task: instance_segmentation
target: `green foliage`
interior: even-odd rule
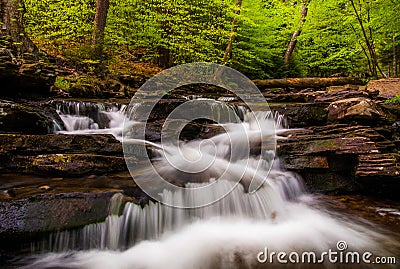
[[[231,17],[230,19],[231,8],[229,2],[221,0],[202,1],[202,0],[181,1],[167,0],[156,0],[152,6],[156,23],[159,27],[160,38],[156,44],[159,56],[168,63],[167,66],[197,61],[202,62],[219,62],[222,58],[230,28]]]
[[[298,53],[302,60],[305,71],[308,76],[328,76],[334,73],[339,73],[350,74],[358,71],[356,63],[361,59],[361,57],[351,25],[347,22],[348,18],[343,9],[348,9],[340,1],[326,0],[313,0],[309,6],[309,14],[298,43]],[[352,20],[351,24],[356,25]]]
[[[231,6],[228,1],[218,0],[205,1],[199,0],[183,1],[165,0],[141,1],[137,0],[116,0],[111,2],[108,15],[105,37],[105,49],[128,57],[134,55],[134,60],[155,61],[161,57],[167,57],[166,61],[171,65],[197,61],[218,62],[222,57],[230,28],[231,16]],[[34,1],[27,1],[27,30],[36,42],[53,50],[61,52],[65,56],[74,60],[91,57],[87,50],[93,29],[93,22],[95,11],[95,0],[87,0],[69,1],[65,0],[54,0]],[[169,55],[161,55],[162,51],[167,51]]]
[[[389,1],[378,1],[371,11],[372,13],[371,27],[373,28],[374,40],[374,45],[376,46],[377,52],[383,68],[392,63],[393,55],[393,37],[397,37],[396,44],[398,47],[400,44],[400,31],[399,33],[400,25],[399,13],[400,7],[400,1],[396,0],[391,0]]]
[[[26,29],[39,44],[45,44],[50,45],[55,49],[63,49],[67,46],[83,45],[90,39],[93,27],[93,20],[95,12],[95,0],[78,0],[72,1],[62,0],[64,1],[56,0],[25,0],[26,12],[25,16],[26,20]]]
[[[385,102],[388,103],[400,103],[400,95],[395,95],[395,96],[391,98],[386,100]]]
[[[253,0],[251,1],[243,1],[243,7],[242,16],[238,32],[237,42],[234,48],[231,63],[233,67],[253,78],[284,77],[288,75],[284,65],[283,59],[286,49],[299,17],[299,5],[278,0],[272,0],[268,1],[260,0]],[[300,74],[292,74],[295,76]]]
[[[134,62],[140,61],[155,64],[163,68],[184,63],[202,61],[221,63],[231,33],[233,17],[239,22],[231,57],[228,64],[252,78],[311,76],[327,76],[339,72],[350,75],[367,76],[369,72],[369,60],[365,48],[365,41],[356,17],[349,0],[310,0],[308,13],[291,60],[289,68],[283,62],[284,55],[294,31],[298,28],[302,1],[276,0],[243,0],[241,15],[234,14],[236,0],[153,0],[149,1],[129,0],[112,0],[110,4],[105,32],[104,49],[111,57],[107,58],[109,65],[115,66],[121,59]],[[82,63],[90,71],[100,64],[88,62],[91,58],[91,41],[96,4],[96,0],[25,0],[26,12],[26,32],[40,47],[48,51]],[[382,67],[390,66],[393,56],[393,36],[397,36],[397,45],[400,45],[400,23],[398,12],[400,8],[400,1],[386,0],[356,0],[356,4]]]
[[[61,77],[57,77],[56,79],[55,86],[59,89],[64,90],[62,91],[68,92],[68,91],[70,88],[71,84],[69,80],[65,78]]]
[[[301,57],[307,76],[327,76],[333,73],[341,72],[341,73],[358,76],[371,75],[368,64],[367,51],[364,37],[350,0],[312,0],[310,5],[308,17],[298,43],[298,53]],[[361,0],[354,2],[361,17],[368,36],[369,40],[373,45],[377,54],[381,66],[385,65],[391,62],[393,56],[392,49],[392,39],[400,27],[397,11],[400,7],[400,1],[395,1],[377,0],[373,1]]]

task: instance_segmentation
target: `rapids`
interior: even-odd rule
[[[162,176],[174,182],[185,179],[182,183],[188,188],[200,188],[209,184],[214,184],[213,192],[204,193],[205,197],[160,189],[160,195],[166,204],[188,200],[198,200],[215,197],[216,202],[203,207],[191,209],[174,208],[157,202],[151,202],[143,207],[129,202],[120,209],[122,198],[120,194],[113,198],[113,209],[105,222],[92,224],[80,229],[52,234],[48,240],[32,246],[32,252],[43,252],[23,261],[23,268],[80,268],[105,269],[112,268],[147,269],[226,268],[270,268],[271,264],[262,264],[257,259],[260,253],[267,249],[271,252],[296,252],[312,251],[319,255],[330,250],[341,253],[338,242],[345,241],[348,251],[371,252],[375,256],[392,256],[398,254],[398,242],[376,229],[355,218],[351,219],[313,206],[314,197],[306,192],[302,179],[297,175],[282,168],[277,157],[267,149],[262,149],[248,158],[243,153],[241,143],[246,143],[253,147],[257,146],[261,140],[275,136],[279,139],[285,139],[286,126],[282,125],[282,118],[272,114],[244,112],[243,122],[223,124],[226,132],[207,139],[211,144],[198,140],[181,142],[177,145],[149,143],[154,153],[153,165]],[[105,108],[99,105],[96,113],[83,115],[80,104],[69,104],[69,111],[59,105],[58,110],[66,128],[58,132],[77,134],[88,133],[110,133],[120,139],[124,128],[131,128],[137,123],[125,118],[124,107]],[[263,184],[256,192],[247,192],[247,182],[256,179]],[[186,166],[187,159],[192,162],[206,157],[206,165],[197,171],[197,165]],[[319,268],[337,268],[326,259],[315,266]],[[375,268],[368,264],[356,265],[347,268]],[[240,184],[234,184],[233,177],[245,180]],[[145,170],[141,172],[142,181],[149,175]],[[210,155],[215,160],[209,165],[207,159]],[[229,193],[222,199],[216,199],[224,193]],[[237,130],[245,130],[246,136]],[[273,264],[280,268],[276,260]]]

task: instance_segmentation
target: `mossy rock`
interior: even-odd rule
[[[69,85],[61,90],[68,92],[71,97],[78,98],[100,98],[125,97],[125,89],[124,85],[117,80],[110,78],[104,78],[92,76],[81,76],[76,78],[72,77],[63,77],[63,85]]]

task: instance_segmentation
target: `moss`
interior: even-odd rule
[[[50,156],[50,160],[56,163],[62,162],[64,163],[68,163],[72,161],[72,157],[68,155],[64,155],[58,154],[56,155]]]
[[[71,86],[71,83],[69,78],[65,77],[57,77],[56,79],[55,86],[59,89],[63,91],[68,92]]]
[[[310,147],[312,150],[319,149],[319,150],[322,149],[330,150],[338,148],[340,145],[340,143],[336,140],[316,140],[315,142],[314,140]]]
[[[390,98],[385,101],[387,103],[400,103],[400,95],[395,95],[394,97]]]

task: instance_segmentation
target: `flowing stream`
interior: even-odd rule
[[[230,168],[224,166],[227,159],[225,137],[227,133],[235,144],[239,143],[243,137],[235,137],[235,131],[239,125],[249,133],[256,132],[271,135],[271,126],[277,125],[277,132],[273,134],[279,137],[285,128],[282,124],[282,117],[265,113],[257,116],[261,121],[263,127],[257,128],[252,124],[253,118],[244,113],[242,122],[227,125],[226,134],[218,134],[210,138],[216,147],[216,162],[194,183],[185,183],[187,188],[204,186],[228,169],[228,176],[220,178],[212,192],[207,193],[207,197],[218,197],[223,193],[230,193],[222,199],[208,206],[192,209],[182,209],[151,202],[143,207],[129,202],[121,209],[122,195],[113,196],[111,213],[103,223],[92,224],[80,229],[52,234],[47,241],[32,245],[32,251],[45,253],[31,257],[24,268],[91,268],[95,269],[122,268],[132,269],[153,268],[179,269],[194,268],[262,268],[281,267],[274,256],[265,263],[258,261],[259,253],[268,249],[269,253],[273,252],[300,253],[313,251],[317,256],[317,268],[337,268],[328,259],[320,260],[322,253],[330,250],[339,253],[345,251],[371,252],[375,256],[392,256],[398,254],[398,242],[356,219],[352,219],[312,206],[315,202],[313,196],[306,192],[301,178],[296,174],[283,170],[279,164],[279,160],[275,158],[270,173],[268,161],[260,163],[254,155],[245,164],[238,150],[230,160],[235,164]],[[66,129],[58,132],[77,134],[92,133],[111,133],[120,140],[123,128],[130,128],[137,123],[128,121],[124,124],[125,115],[123,106],[64,102],[56,105]],[[247,184],[236,185],[228,177],[236,177],[238,169],[253,178],[268,178],[261,188],[252,194],[246,191]],[[167,165],[166,156],[161,153],[161,149],[154,144],[155,157],[154,166],[168,177],[183,177]],[[183,193],[164,191],[161,195],[166,203],[188,199],[202,199],[206,197],[188,196]],[[199,140],[182,143],[183,151],[198,150]],[[375,268],[365,264],[354,264],[344,268]],[[288,267],[311,268],[310,264],[292,264]],[[346,242],[347,249],[339,249],[339,242]],[[257,136],[250,136],[248,143],[253,145]],[[207,146],[202,152],[207,156]],[[175,151],[171,144],[169,152]]]

